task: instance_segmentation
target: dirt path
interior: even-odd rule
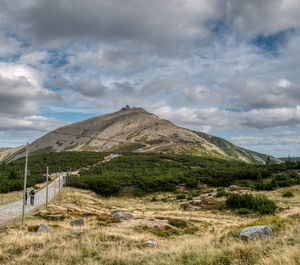
[[[0,205],[0,226],[4,225],[5,223],[9,222],[22,215],[22,200],[19,200],[8,204]],[[46,203],[46,188],[44,188],[35,194],[35,204],[34,206],[30,206],[29,204],[25,206],[25,213],[28,213],[34,210],[40,206]],[[61,186],[63,185],[63,173],[60,173],[55,181],[54,181],[49,184],[48,191],[48,199],[49,201],[53,199],[56,193],[57,196],[58,195],[59,187],[59,177]],[[29,203],[29,199],[28,197],[28,201]]]

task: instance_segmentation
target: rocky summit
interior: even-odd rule
[[[29,152],[32,154],[37,154],[49,152],[76,151],[104,151],[119,152],[123,151],[148,152],[183,153],[193,155],[205,155],[215,157],[240,160],[251,163],[265,163],[268,157],[267,155],[257,153],[237,146],[223,139],[200,132],[193,131],[182,127],[177,126],[173,123],[148,112],[142,108],[135,108],[126,107],[117,112],[66,125],[51,132],[38,139],[29,145]],[[25,156],[25,149],[23,148],[14,153],[6,160],[11,161],[21,157]],[[274,161],[279,161],[274,158],[270,157]]]

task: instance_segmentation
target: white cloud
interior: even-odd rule
[[[37,70],[22,64],[14,63],[8,63],[0,62],[0,116],[15,115],[19,115],[23,116],[28,115],[33,115],[39,113],[41,104],[53,100],[58,99],[58,97],[54,92],[44,88],[42,85],[43,79],[43,74]]]
[[[33,116],[18,117],[20,118],[14,117],[1,117],[0,115],[0,130],[16,130],[16,129],[28,130],[35,131],[33,130],[42,131],[50,131],[55,129],[63,125],[64,125],[64,123],[55,119],[37,115],[31,115]]]
[[[214,131],[219,130],[223,130],[230,129],[228,130],[249,129],[260,129],[284,127],[300,127],[300,105],[294,108],[285,108],[263,109],[257,109],[249,111],[239,112],[235,112],[222,109],[214,108],[179,108],[175,109],[168,106],[158,108],[154,110],[156,114],[164,118],[169,119],[181,125],[190,126],[201,128],[204,126],[210,126]]]

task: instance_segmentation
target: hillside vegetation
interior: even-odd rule
[[[69,177],[67,185],[85,189],[90,189],[102,195],[106,196],[119,194],[127,190],[138,196],[157,191],[176,191],[177,185],[182,184],[191,189],[198,187],[198,183],[203,183],[213,186],[227,186],[238,183],[243,186],[250,187],[260,190],[271,190],[280,187],[290,186],[300,184],[300,176],[293,171],[287,174],[275,174],[284,170],[291,169],[300,169],[300,163],[291,163],[264,165],[256,165],[207,157],[199,157],[183,155],[159,154],[145,154],[126,153],[107,163],[98,165],[80,173],[80,177],[76,176]]]
[[[103,159],[107,155],[106,153],[84,152],[63,152],[59,153],[50,153],[38,155],[33,155],[29,157],[28,164],[28,171],[27,186],[29,187],[45,181],[46,167],[49,166],[49,173],[53,172],[66,171],[72,169],[78,169],[82,167],[86,167],[94,164]],[[4,193],[13,191],[17,191],[23,189],[25,164],[25,158],[21,158],[11,163],[6,164],[1,162],[0,167],[0,193]]]

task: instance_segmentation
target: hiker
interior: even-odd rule
[[[25,193],[25,205],[27,205],[28,197],[28,192],[26,188]]]
[[[31,187],[29,194],[30,198],[30,203],[33,207],[34,204],[34,200],[35,194],[36,193],[34,189]]]

